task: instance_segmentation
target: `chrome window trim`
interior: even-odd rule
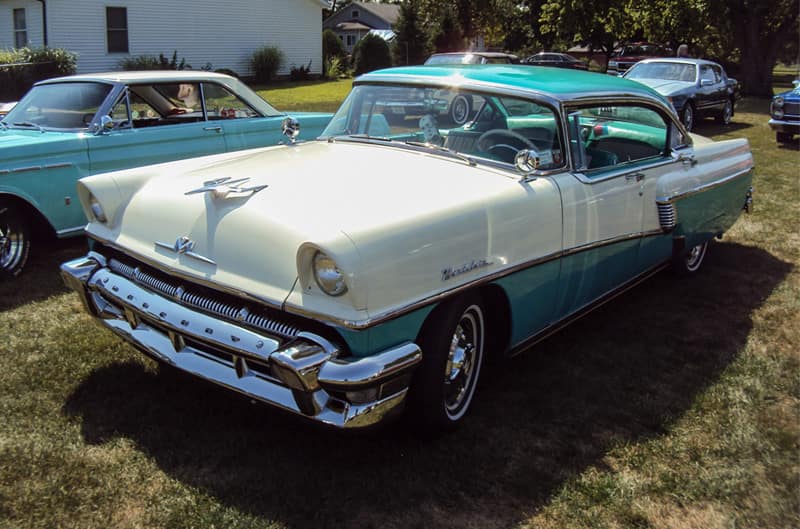
[[[755,169],[751,167],[712,182],[710,182],[694,188],[667,196],[657,197],[655,202],[658,204],[671,204],[677,201],[723,185],[742,176],[749,174]]]
[[[671,164],[678,163],[678,159],[672,156],[660,156],[657,158],[653,157],[653,159],[648,158],[632,162],[626,162],[613,167],[618,167],[618,169],[597,169],[598,172],[607,173],[594,178],[587,176],[586,172],[573,172],[572,174],[582,183],[590,185],[621,177],[631,173],[650,170],[662,167]]]

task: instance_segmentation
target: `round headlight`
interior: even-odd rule
[[[107,218],[103,209],[96,197],[92,194],[90,197],[90,207],[92,214],[96,220],[102,223],[106,223],[108,219]]]
[[[774,118],[778,119],[782,119],[784,117],[784,113],[783,109],[779,108],[775,107],[777,108],[773,108],[772,114]]]
[[[344,276],[337,266],[334,260],[322,252],[318,251],[313,258],[313,271],[315,280],[320,289],[327,294],[331,296],[339,296],[343,294],[348,290],[344,280]]]
[[[773,99],[773,105],[778,108],[783,107],[784,103],[784,99],[782,96],[778,96]]]

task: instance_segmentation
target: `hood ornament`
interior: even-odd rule
[[[222,199],[233,197],[240,197],[244,195],[252,195],[269,186],[267,184],[251,186],[243,186],[241,185],[251,180],[249,177],[234,179],[230,177],[221,178],[204,182],[202,187],[185,192],[185,195],[199,194],[204,193],[212,193],[213,198]]]
[[[216,264],[213,260],[194,252],[195,242],[185,235],[177,238],[174,244],[165,243],[159,241],[155,241],[155,245],[160,248],[171,251],[178,255],[185,255],[216,267]]]

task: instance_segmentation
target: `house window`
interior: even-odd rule
[[[347,35],[346,38],[346,46],[349,48],[355,45],[356,41],[356,36],[354,35]]]
[[[128,53],[129,49],[128,40],[127,8],[121,7],[106,7],[107,45],[108,49],[108,53]]]
[[[26,19],[26,13],[24,8],[18,8],[13,10],[14,31],[15,39],[15,48],[21,48],[27,46],[28,42]]]
[[[353,10],[351,14],[351,18],[355,19],[359,18],[359,11],[357,10]]]

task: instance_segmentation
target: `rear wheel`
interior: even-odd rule
[[[422,363],[415,373],[409,397],[409,410],[412,419],[425,433],[436,433],[454,429],[468,411],[476,389],[484,356],[486,321],[481,298],[476,295],[466,295],[439,307],[431,316],[420,336],[419,341],[423,356]]]
[[[683,252],[673,256],[672,267],[674,272],[680,275],[687,275],[695,273],[701,268],[711,240],[708,240],[691,248],[687,252]]]
[[[0,199],[0,281],[16,277],[21,273],[28,258],[30,249],[30,229],[28,225],[28,220],[23,211],[9,201]]]

